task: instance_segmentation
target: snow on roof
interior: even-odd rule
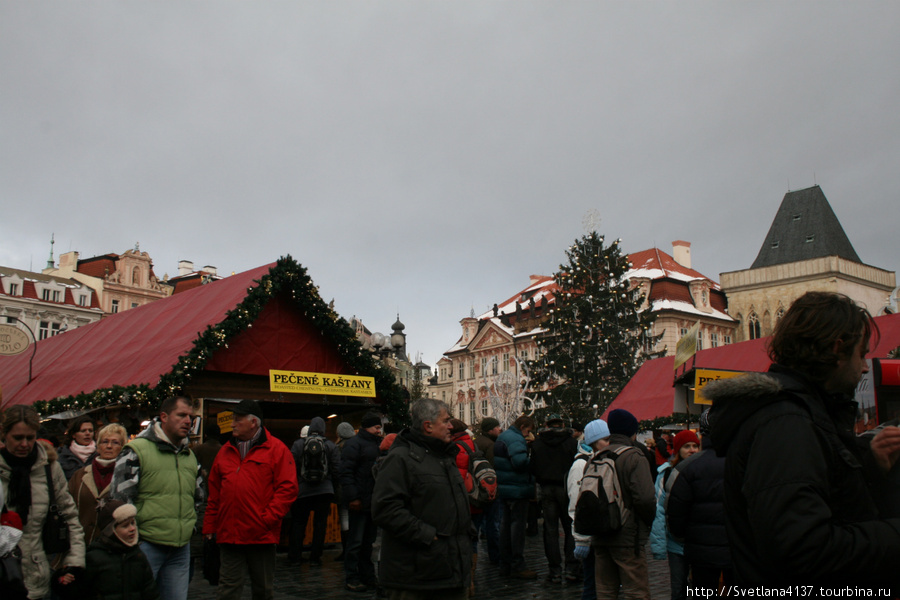
[[[652,280],[663,278],[668,278],[683,281],[707,280],[711,282],[713,289],[720,289],[717,282],[694,270],[679,264],[672,256],[657,248],[653,248],[628,255],[633,267],[625,273],[624,278],[647,278]]]
[[[696,308],[693,304],[681,301],[665,299],[653,301],[652,311],[657,312],[663,310],[670,310],[724,320],[730,322],[736,322],[730,315],[712,308],[710,312],[705,312]]]

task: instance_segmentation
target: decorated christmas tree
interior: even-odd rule
[[[651,324],[655,317],[649,309],[640,310],[645,300],[642,293],[632,291],[624,276],[631,266],[627,255],[621,251],[620,240],[606,244],[603,236],[592,230],[565,251],[569,262],[560,265],[555,277],[559,290],[547,324],[547,332],[539,341],[540,356],[533,363],[535,395],[546,403],[542,413],[559,413],[565,418],[585,422],[602,413],[634,374],[658,338],[651,336]]]

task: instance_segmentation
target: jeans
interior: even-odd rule
[[[485,507],[482,513],[472,514],[472,522],[478,532],[484,530],[486,538],[488,555],[489,561],[493,564],[498,564],[500,560],[500,528],[502,513],[502,502],[497,500],[492,502]],[[473,547],[473,552],[477,554],[478,537],[476,537]]]
[[[668,560],[670,575],[671,600],[684,600],[686,597],[686,589],[688,580],[689,566],[688,562],[684,555],[671,552],[668,552]]]
[[[248,574],[250,580],[253,600],[272,600],[274,593],[275,544],[249,544],[245,545],[229,544],[219,544],[221,561],[220,578],[216,596],[217,600],[241,600],[244,584]]]
[[[521,499],[517,500],[503,500],[503,513],[501,522],[500,545],[500,566],[501,574],[506,574],[520,572],[526,570],[524,559],[525,533],[528,511],[529,500]]]
[[[354,584],[363,583],[368,585],[376,583],[375,569],[372,560],[372,548],[378,532],[369,510],[355,511],[350,510],[349,515],[349,528],[346,540],[344,563],[345,578],[346,582]]]
[[[595,563],[595,555],[593,547],[591,547],[588,556],[582,562],[584,580],[581,600],[597,600],[597,593],[595,577],[595,572],[596,568]]]
[[[327,521],[330,514],[334,494],[322,494],[298,498],[291,507],[292,521],[288,558],[294,562],[301,558],[310,511],[313,513],[313,534],[310,555],[310,560],[320,560],[323,553],[326,535]]]
[[[139,545],[141,550],[147,558],[156,581],[161,600],[186,600],[188,593],[190,564],[191,560],[189,544],[179,547],[161,545],[143,541]]]
[[[558,485],[541,485],[542,494],[541,501],[544,520],[543,527],[543,541],[545,556],[549,562],[549,575],[562,575],[562,559],[559,547],[559,526],[561,523],[564,533],[564,547],[566,572],[576,574],[580,570],[574,555],[575,542],[572,533],[572,522],[568,514],[568,497],[565,487]]]

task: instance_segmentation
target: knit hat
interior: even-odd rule
[[[584,433],[584,443],[590,445],[599,440],[610,436],[610,429],[605,421],[598,419],[588,423],[585,428]]]
[[[558,414],[552,412],[547,418],[545,422],[548,427],[557,427],[553,424],[558,424],[558,426],[564,426],[564,421],[562,417]]]
[[[361,423],[361,427],[364,429],[378,425],[382,425],[382,416],[380,413],[373,411],[369,411],[363,416]]]
[[[455,418],[451,420],[451,434],[456,434],[464,431],[467,429],[467,425],[462,421]]]
[[[684,444],[692,442],[699,446],[700,442],[696,433],[691,430],[682,430],[675,436],[673,444],[673,454],[677,455]]]
[[[638,432],[638,421],[631,413],[623,409],[615,409],[608,414],[607,419],[608,426],[611,433],[623,435],[630,437]]]
[[[307,425],[302,427],[300,435],[301,438],[305,438],[308,437],[309,426]]]
[[[338,435],[341,439],[349,439],[355,435],[355,431],[353,427],[350,423],[346,422],[341,422],[338,426],[336,431]]]
[[[482,433],[487,433],[500,425],[499,421],[495,418],[491,417],[487,417],[482,420],[481,425],[481,429]]]
[[[126,504],[118,500],[108,500],[99,511],[97,519],[97,529],[101,532],[111,525],[114,526],[136,516],[136,507],[130,504]]]

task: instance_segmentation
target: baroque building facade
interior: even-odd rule
[[[32,332],[37,340],[45,339],[75,328],[100,320],[103,314],[97,296],[92,288],[81,282],[71,278],[59,277],[0,266],[0,322],[14,325],[19,321],[25,324]]]
[[[471,425],[495,414],[491,391],[498,385],[516,384],[525,396],[537,383],[529,381],[527,362],[538,358],[540,336],[547,332],[543,324],[554,304],[558,288],[552,276],[531,275],[528,287],[478,317],[473,313],[460,321],[462,331],[459,339],[437,363],[437,379],[429,388],[429,396],[448,402],[455,417]],[[713,347],[733,343],[737,322],[727,314],[727,300],[719,284],[691,268],[690,242],[675,241],[671,255],[657,248],[628,255],[633,267],[624,275],[630,293],[645,295],[643,309],[656,313],[652,334],[661,336],[655,347],[647,349],[653,356],[661,356],[674,352],[677,340],[699,321],[698,344],[702,347]],[[536,402],[532,408],[541,408]]]

